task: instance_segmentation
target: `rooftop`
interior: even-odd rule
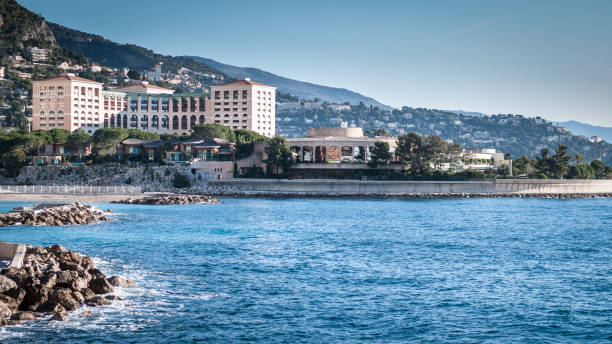
[[[64,81],[62,80],[71,81],[76,81],[89,83],[101,85],[103,84],[101,83],[83,78],[73,75],[75,74],[69,73],[64,73],[58,76],[46,79],[40,81],[44,82],[49,81]]]
[[[234,81],[214,86],[247,86],[252,85],[250,86],[256,85],[260,86],[273,87],[265,84],[252,81],[250,78],[239,78]]]

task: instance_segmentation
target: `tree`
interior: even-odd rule
[[[129,78],[133,80],[140,80],[141,78],[141,73],[139,71],[135,70],[129,70],[127,74],[128,78]]]
[[[279,136],[275,136],[274,138],[268,141],[268,145],[264,148],[268,158],[263,161],[267,164],[269,174],[276,175],[284,174],[286,170],[290,167],[293,161],[291,148],[290,148],[285,139]]]
[[[576,153],[573,158],[576,163],[576,164],[580,164],[585,161],[586,161],[585,157],[580,153]]]
[[[79,154],[79,162],[82,158],[82,154],[86,151],[85,147],[92,143],[92,137],[83,130],[80,129],[75,131],[67,137],[67,144],[71,146],[73,149],[77,149]]]
[[[116,127],[110,128],[101,128],[96,131],[93,136],[93,149],[94,160],[100,161],[115,154],[120,147],[122,141],[129,137],[129,133],[127,129]]]
[[[54,128],[47,132],[50,134],[53,143],[63,143],[67,142],[69,134],[71,133],[67,130],[65,129],[60,129]]]
[[[184,175],[180,173],[176,172],[175,171],[173,178],[173,187],[178,188],[187,188],[191,186],[191,184],[188,178]]]
[[[201,139],[211,141],[216,138],[234,142],[235,138],[234,132],[228,127],[224,126],[220,124],[199,124],[193,128],[193,135]]]
[[[460,144],[456,142],[447,145],[447,151],[446,153],[447,161],[452,172],[456,171],[455,170],[455,167],[460,160],[462,152],[462,148]]]
[[[593,168],[594,172],[594,176],[599,179],[605,179],[610,171],[610,167],[606,166],[604,163],[599,160],[595,160],[591,162],[591,167]]]
[[[517,176],[519,175],[523,175],[523,174],[529,177],[533,176],[534,170],[534,163],[531,159],[524,155],[523,155],[519,158],[514,160],[512,165],[513,169],[513,175]]]
[[[397,137],[397,147],[395,153],[397,158],[399,162],[409,167],[413,172],[421,169],[422,165],[420,160],[421,156],[423,145],[422,137],[414,132],[411,132],[407,134],[402,134]]]
[[[424,161],[433,165],[436,170],[440,170],[443,163],[447,161],[446,155],[448,148],[447,142],[443,140],[440,136],[436,135],[431,135],[426,137],[424,141]]]
[[[156,133],[137,129],[128,129],[128,138],[132,138],[139,139],[143,141],[147,141],[158,140],[160,139],[160,135]]]
[[[19,170],[25,165],[26,161],[26,155],[23,150],[18,149],[14,149],[9,152],[2,155],[2,159],[6,172],[7,176],[13,178],[19,175]]]
[[[548,155],[549,151],[547,148],[542,148],[540,151],[540,157],[536,157],[536,168],[539,172],[541,174],[548,176],[552,175],[553,167],[554,163],[554,159]]]
[[[377,167],[381,165],[386,165],[392,160],[392,155],[390,151],[390,147],[388,142],[382,141],[376,141],[370,150],[371,158],[368,164],[371,167]]]
[[[242,129],[234,130],[236,147],[238,151],[237,158],[241,158],[246,157],[252,154],[256,142],[266,141],[270,139],[258,133],[250,130]]]
[[[552,172],[552,175],[560,179],[566,174],[569,168],[569,162],[571,158],[568,154],[568,146],[563,144],[559,144],[552,158],[553,160],[551,172]]]

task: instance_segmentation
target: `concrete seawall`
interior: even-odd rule
[[[368,181],[317,179],[299,179],[293,180],[279,179],[228,179],[224,180],[212,180],[208,183],[221,189],[233,190],[238,194],[244,195],[263,196],[301,195],[308,196],[357,196],[362,195],[377,196],[423,194],[488,194],[492,196],[506,194],[544,195],[581,194],[612,194],[612,180],[506,180],[484,181]]]

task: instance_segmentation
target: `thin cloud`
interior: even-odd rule
[[[463,33],[475,30],[483,27],[493,23],[497,21],[499,19],[495,18],[485,22],[459,30],[455,32],[454,31],[454,35],[458,35]]]

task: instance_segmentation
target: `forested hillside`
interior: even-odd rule
[[[495,148],[503,152],[510,153],[515,159],[524,154],[531,157],[539,155],[542,148],[549,148],[552,152],[559,143],[568,144],[570,155],[579,152],[584,154],[587,160],[601,159],[608,165],[612,164],[612,145],[604,141],[597,143],[591,143],[585,137],[573,135],[550,122],[538,117],[530,118],[520,115],[507,114],[481,117],[463,115],[441,110],[405,107],[400,110],[387,111],[363,105],[353,107],[350,111],[335,112],[324,104],[323,110],[309,110],[305,109],[278,111],[276,127],[279,134],[290,137],[304,136],[309,127],[326,126],[338,126],[343,120],[352,126],[358,126],[370,131],[380,129],[392,134],[406,133],[414,131],[422,135],[436,134],[446,139],[461,143],[464,147]]]
[[[195,72],[219,75],[226,77],[224,73],[204,63],[196,61],[187,57],[177,57],[166,55],[157,54],[151,50],[132,44],[120,44],[107,39],[101,36],[87,33],[72,29],[53,23],[48,23],[59,45],[63,47],[80,53],[92,60],[105,66],[117,68],[126,67],[130,69],[142,71],[147,70],[157,63],[164,62],[163,68],[164,72],[177,73],[180,68],[186,68]],[[213,83],[213,78],[202,78],[202,82],[209,85]]]

